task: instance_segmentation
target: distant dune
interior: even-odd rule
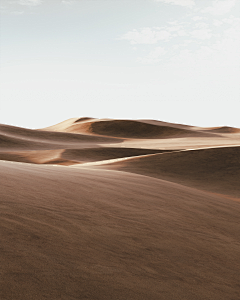
[[[239,276],[240,272],[240,129],[229,127],[202,128],[153,120],[122,120],[83,118],[70,119],[47,128],[33,130],[0,124],[0,265],[0,300],[60,300],[86,299],[99,300],[173,300],[177,299],[196,300],[240,300]]]
[[[203,130],[210,132],[223,133],[240,133],[240,129],[238,128],[231,127],[225,126],[221,127],[219,127],[207,128]]]
[[[104,136],[108,136],[121,138],[136,139],[148,139],[169,138],[173,137],[196,136],[198,137],[203,136],[209,136],[209,133],[200,132],[189,130],[187,126],[183,126],[170,124],[169,126],[165,123],[154,121],[153,122],[147,121],[123,120],[99,120],[87,118],[87,119],[84,118],[75,120],[73,119],[48,128],[47,130],[61,131],[74,133],[91,134]]]
[[[116,143],[122,140],[117,138],[103,137],[99,137],[90,135],[82,134],[70,134],[66,132],[42,131],[38,130],[34,130],[0,124],[0,136],[1,146],[7,148],[12,149],[12,147],[29,150],[46,149],[70,148],[73,147],[79,148],[84,147],[87,145],[95,145],[99,143],[105,143],[116,142]]]

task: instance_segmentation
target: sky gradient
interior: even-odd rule
[[[226,125],[240,128],[239,112],[240,108],[240,0],[77,0],[1,0],[1,35],[0,39],[1,61],[1,78],[0,123],[31,128],[39,128],[49,126],[69,118],[81,116],[103,118],[138,119],[155,119],[170,122],[201,126],[219,126]]]

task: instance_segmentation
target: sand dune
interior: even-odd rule
[[[106,121],[92,122],[88,129],[89,132],[95,133],[103,135],[126,138],[134,138],[138,139],[147,138],[169,138],[173,136],[186,135],[191,135],[192,132],[184,129],[172,128],[174,127],[148,124],[142,122],[129,120],[114,120],[110,121]]]
[[[24,151],[0,152],[0,160],[12,161],[19,162],[31,163],[36,164],[53,164],[68,165],[75,164],[76,162],[69,159],[66,159],[62,158],[62,152],[66,151],[65,150],[61,149],[56,149],[58,150],[42,150]]]
[[[74,118],[40,130],[33,130],[0,124],[0,300],[60,300],[84,299],[99,300],[173,300],[178,299],[195,300],[236,300],[240,298],[239,276],[240,272],[240,184],[240,140],[236,130],[209,129],[152,120],[119,120],[84,118]]]
[[[181,151],[159,154],[141,156],[108,163],[107,161],[103,164],[96,165],[99,167],[105,168],[113,170],[118,170],[135,173],[162,179],[214,192],[233,195],[240,198],[240,147],[221,147],[219,148]]]
[[[4,134],[0,134],[0,138],[1,152],[4,148],[4,150],[12,151],[10,150],[21,149],[47,149],[49,148],[51,144],[46,142],[43,142],[31,141],[27,139],[24,139],[12,136],[8,136]]]
[[[209,128],[205,128],[203,129],[209,132],[224,133],[240,133],[240,129],[238,128],[231,127],[227,126],[222,126],[224,127],[217,127]]]
[[[167,152],[169,151],[161,150],[142,149],[126,148],[111,148],[109,147],[105,148],[101,147],[102,148],[97,148],[75,149],[66,149],[62,155],[63,158],[69,159],[77,161],[85,162],[100,161],[108,159],[112,159],[126,157],[130,157],[134,156],[150,154],[155,153],[160,153]]]
[[[192,131],[190,126],[187,126],[157,121],[143,120],[144,121],[128,120],[116,120],[98,119],[83,118],[79,119],[71,119],[59,124],[47,128],[42,130],[49,130],[69,132],[73,133],[92,134],[97,135],[131,139],[148,139],[169,138],[174,137],[195,136],[199,137],[210,136],[215,135],[210,133],[193,130]]]
[[[98,137],[90,135],[72,134],[71,134],[64,132],[58,132],[46,131],[34,130],[17,127],[4,125],[0,125],[0,134],[3,134],[10,137],[14,137],[28,140],[29,141],[36,141],[47,142],[53,144],[68,144],[84,142],[103,143],[107,142],[107,143],[116,141],[120,140],[118,138],[102,137]]]
[[[49,150],[42,150],[24,151],[0,152],[0,160],[14,161],[21,162],[40,164],[61,164],[68,165],[89,162],[99,161],[118,158],[127,157],[157,153],[170,152],[166,150],[141,149],[127,148],[114,148],[106,147],[108,148],[101,147],[96,148],[65,149]]]
[[[33,130],[17,127],[5,125],[0,124],[0,141],[1,145],[0,152],[3,150],[11,151],[24,150],[42,150],[61,149],[76,148],[95,147],[100,144],[113,143],[118,143],[122,141],[121,139],[112,137],[101,137],[83,134],[76,134],[63,132],[41,131],[37,130]]]

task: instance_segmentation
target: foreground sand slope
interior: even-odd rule
[[[102,299],[138,299],[199,299],[234,300],[239,298],[240,248],[239,238],[240,228],[239,218],[240,206],[238,202],[158,179],[124,172],[92,169],[87,170],[67,167],[34,165],[11,162],[0,162],[1,187],[0,192],[0,218],[1,244],[0,261],[1,265],[0,280],[0,299],[8,300],[17,299]]]

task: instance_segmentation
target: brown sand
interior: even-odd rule
[[[0,265],[0,300],[31,299],[89,299],[98,300],[193,299],[240,300],[240,219],[240,140],[237,130],[219,131],[157,121],[98,120],[87,118],[75,118],[42,130],[30,130],[0,124]]]

